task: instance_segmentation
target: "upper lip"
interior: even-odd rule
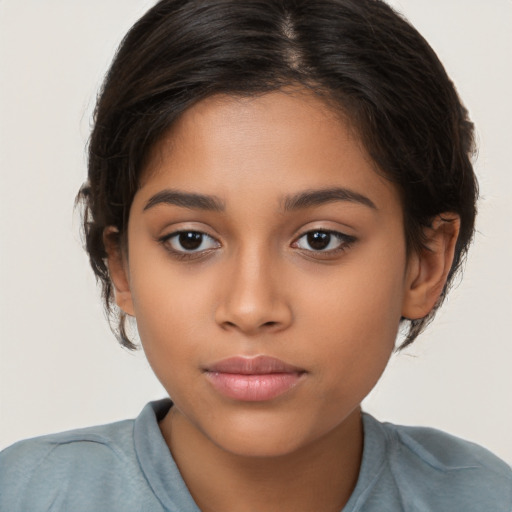
[[[252,357],[237,356],[224,359],[206,367],[206,371],[212,372],[238,374],[245,375],[256,375],[278,373],[304,373],[305,370],[273,357],[261,355],[260,356]]]

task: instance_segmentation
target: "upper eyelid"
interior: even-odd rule
[[[180,229],[175,229],[163,235],[158,237],[159,240],[169,239],[182,233],[199,233],[203,235],[218,241],[217,236],[213,235],[209,233],[203,229],[189,228],[178,228]]]
[[[338,239],[342,242],[344,241],[346,245],[354,242],[358,239],[355,236],[344,233],[340,231],[329,229],[311,229],[306,231],[299,235],[294,238],[294,244],[298,242],[302,238],[310,233],[318,232],[322,232],[327,233],[332,235]]]
[[[292,244],[296,244],[299,240],[310,233],[317,232],[323,232],[331,234],[340,239],[346,239],[347,243],[355,241],[356,237],[335,229],[318,227],[316,228],[311,228],[301,232],[293,237]],[[204,230],[191,228],[185,228],[183,229],[178,229],[171,232],[158,238],[159,241],[164,242],[169,240],[183,233],[193,232],[194,233],[199,233],[204,236],[209,238],[222,247],[222,244],[217,237],[210,234]]]
[[[336,229],[325,227],[316,227],[314,228],[309,228],[303,231],[300,231],[294,235],[294,239],[297,239],[309,233],[314,232],[323,232],[330,233],[346,237],[351,237],[353,236],[341,231]],[[158,238],[170,238],[177,235],[181,233],[186,233],[190,232],[199,233],[214,239],[216,239],[216,236],[211,234],[206,231],[202,229],[190,228],[179,228],[181,229],[176,229]]]
[[[205,231],[199,229],[187,228],[183,229],[177,229],[167,234],[162,236],[162,238],[170,238],[174,236],[178,235],[182,233],[198,233],[207,236],[211,238],[215,237],[211,235]]]
[[[214,237],[200,230],[188,229],[180,229],[158,238],[157,241],[170,253],[180,260],[188,260],[197,259],[214,250],[218,249],[221,245],[219,241]],[[177,249],[172,246],[171,240],[183,233],[198,233],[211,239],[217,247],[210,247],[200,250],[188,250],[184,248],[180,249]],[[204,240],[200,241],[202,245]]]
[[[342,231],[335,229],[323,227],[319,227],[317,228],[310,228],[304,231],[297,235],[297,239],[298,238],[312,232],[322,232],[329,233],[337,235],[345,236],[349,237],[350,235],[347,234]]]
[[[213,240],[217,243],[220,244],[219,240],[214,236],[204,231],[203,231],[196,229],[179,229],[181,230],[176,230],[159,238],[159,240],[164,241],[169,240],[183,233],[198,233]]]
[[[340,238],[345,238],[354,240],[357,238],[354,236],[339,230],[330,228],[325,228],[319,227],[321,228],[312,228],[301,232],[294,237],[294,241],[296,241],[309,233],[320,232],[328,233],[339,237]]]

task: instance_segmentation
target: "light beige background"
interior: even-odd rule
[[[165,395],[141,354],[130,354],[118,347],[105,322],[94,280],[78,238],[78,216],[73,217],[73,199],[86,174],[85,149],[95,95],[115,48],[127,29],[153,3],[146,0],[92,0],[76,2],[65,0],[0,0],[0,344],[0,448],[21,438],[136,416],[145,402]],[[402,423],[435,426],[488,447],[512,463],[512,264],[512,175],[510,154],[512,143],[512,4],[511,0],[394,0],[393,4],[409,17],[436,50],[454,80],[477,125],[480,151],[477,167],[482,193],[476,241],[461,285],[453,293],[438,318],[412,349],[394,358],[380,384],[367,401],[365,408],[381,419]]]

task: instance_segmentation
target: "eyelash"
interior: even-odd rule
[[[321,234],[330,236],[328,246],[331,244],[333,238],[338,240],[339,244],[336,248],[328,250],[321,250],[301,249],[305,252],[314,254],[316,258],[318,256],[326,258],[338,255],[349,249],[356,240],[354,236],[347,235],[337,231],[325,229],[313,229],[315,230],[310,230],[304,233],[293,242],[292,247],[296,247],[300,240],[309,235],[322,233]]]
[[[194,234],[202,236],[200,247],[203,243],[205,238],[210,239],[216,243],[217,247],[221,245],[212,237],[204,232],[193,230],[180,230],[160,238],[159,241],[170,254],[179,260],[191,260],[200,258],[211,252],[214,248],[204,249],[201,251],[196,250],[189,252],[182,251],[172,248],[171,243],[172,239],[178,239],[179,236],[183,234]]]
[[[206,233],[194,230],[181,230],[166,235],[158,240],[171,255],[179,260],[192,260],[204,257],[216,248],[220,247],[220,243]],[[356,240],[356,238],[337,231],[325,229],[314,229],[306,232],[301,235],[292,243],[292,247],[295,247],[306,253],[311,253],[320,258],[331,257],[339,254],[349,249]],[[178,250],[169,245],[173,239],[177,239],[181,234],[188,234],[201,235],[201,239],[199,247],[204,243],[205,239],[209,239],[215,242],[216,247],[199,250],[195,249],[189,252]],[[327,250],[302,249],[297,245],[301,239],[310,235],[320,233],[333,237],[340,242],[339,246],[333,249]],[[333,238],[329,238],[328,247],[331,243]]]

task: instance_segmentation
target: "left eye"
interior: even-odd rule
[[[214,239],[205,233],[194,231],[180,231],[172,234],[165,238],[165,242],[172,251],[179,253],[193,253],[200,252],[218,247],[220,245]]]
[[[332,251],[343,250],[355,240],[354,237],[333,231],[319,230],[315,230],[304,234],[296,241],[294,245],[299,248],[304,250],[318,252],[328,252]]]

